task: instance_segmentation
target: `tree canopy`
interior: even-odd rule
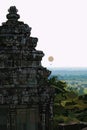
[[[78,122],[82,121],[87,122],[87,95],[79,96],[77,92],[78,91],[72,90],[74,89],[69,89],[69,87],[68,87],[66,82],[58,79],[57,77],[51,77],[49,80],[49,82],[55,89],[54,107],[54,128],[55,130],[58,124],[59,123],[63,123]]]

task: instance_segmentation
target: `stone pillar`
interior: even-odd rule
[[[46,106],[44,104],[42,107],[42,130],[46,130],[46,116],[45,118],[46,114],[45,116]]]
[[[50,116],[49,121],[50,119],[49,123],[50,121],[50,128],[48,129],[53,130],[53,101],[51,101],[50,106]]]
[[[7,126],[7,130],[16,130],[16,112],[15,108],[10,107],[8,113]]]

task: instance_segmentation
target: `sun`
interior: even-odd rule
[[[54,60],[53,56],[49,56],[48,59],[48,61],[53,62]]]

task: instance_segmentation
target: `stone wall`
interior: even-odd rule
[[[58,125],[58,129],[56,130],[85,130],[83,129],[87,130],[87,123],[79,123],[77,124],[60,124]]]

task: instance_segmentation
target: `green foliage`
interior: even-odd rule
[[[56,76],[52,77],[49,79],[49,82],[55,89],[56,94],[63,93],[65,92],[65,89],[67,85],[66,82],[58,80],[58,77]]]
[[[49,83],[55,88],[56,95],[54,101],[54,129],[56,129],[58,124],[59,123],[63,123],[63,122],[65,123],[74,122],[85,121],[86,123],[87,119],[87,95],[79,96],[76,90],[70,89],[68,89],[67,83],[63,81],[58,80],[58,78],[57,77],[53,77],[49,79]],[[85,110],[85,115],[84,113]]]

